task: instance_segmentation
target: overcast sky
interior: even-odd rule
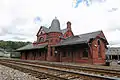
[[[89,4],[91,5],[87,5],[85,1],[81,1],[76,8],[75,6],[77,2],[76,0],[0,0],[0,40],[4,40],[21,41],[30,41],[32,42],[36,40],[36,34],[38,31],[41,25],[48,27],[51,25],[51,21],[55,18],[56,15],[57,19],[59,19],[61,27],[61,29],[67,28],[66,27],[66,23],[67,21],[71,21],[72,25],[72,29],[74,34],[76,35],[91,32],[100,30],[104,30],[103,31],[106,37],[110,44],[111,45],[116,46],[120,46],[120,0],[106,0],[102,2],[100,1],[102,0],[90,0],[93,1]]]

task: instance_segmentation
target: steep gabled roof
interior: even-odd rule
[[[48,32],[49,29],[43,26],[41,26],[37,34],[38,35],[41,29],[43,29],[45,33],[49,33]]]
[[[95,38],[100,34],[103,32],[101,31],[97,31],[95,32],[94,32],[83,34],[70,37],[62,41],[58,44],[56,46],[70,45],[77,44],[88,43],[90,39]],[[101,38],[103,37],[101,36],[100,36]],[[104,37],[103,38],[104,40]]]
[[[20,51],[30,50],[39,49],[43,48],[47,46],[47,44],[39,45],[28,44],[28,45],[22,47],[16,50],[17,51],[19,52]]]

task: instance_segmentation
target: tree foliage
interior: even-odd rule
[[[19,42],[15,41],[6,41],[0,40],[0,48],[2,48],[6,50],[7,51],[12,51],[24,46],[32,42],[25,42],[17,41]]]

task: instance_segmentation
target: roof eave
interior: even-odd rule
[[[56,45],[53,47],[65,46],[71,45],[82,44],[87,44],[89,42],[86,41],[82,41],[84,42],[80,42],[71,44],[72,43],[68,44],[62,44]]]
[[[44,46],[34,48],[22,49],[15,50],[15,52],[26,51],[31,50],[42,49],[46,47],[48,45],[42,45]]]
[[[26,51],[39,49],[41,48],[32,48],[34,49],[29,49],[17,50],[13,51],[16,52]]]

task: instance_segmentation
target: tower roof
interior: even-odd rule
[[[60,28],[60,24],[58,19],[55,17],[55,19],[53,19],[53,20],[50,27],[49,26],[49,31],[47,32],[61,32]]]

